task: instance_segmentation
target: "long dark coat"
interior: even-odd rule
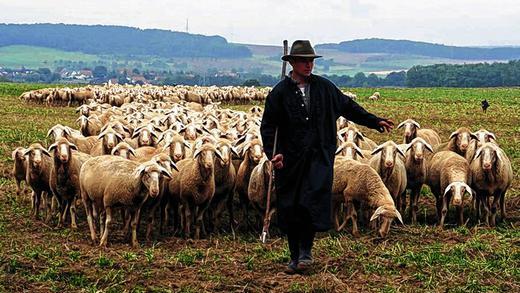
[[[265,152],[270,160],[273,155],[273,151],[275,128],[279,126],[277,153],[281,153],[284,158],[284,167],[275,171],[275,184],[277,196],[277,202],[278,224],[282,231],[287,231],[287,224],[294,216],[295,206],[301,206],[309,212],[315,231],[325,231],[331,228],[331,192],[333,180],[333,169],[337,136],[336,121],[340,115],[356,123],[382,131],[378,124],[381,119],[369,113],[349,97],[345,95],[330,81],[325,78],[312,74],[309,78],[310,90],[310,112],[306,109],[301,92],[297,85],[291,78],[287,77],[276,85],[267,97],[261,125],[261,134]]]

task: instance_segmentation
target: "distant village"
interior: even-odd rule
[[[113,84],[131,84],[135,85],[139,84],[174,85],[178,84],[195,85],[272,85],[277,81],[274,77],[267,75],[255,75],[246,73],[234,72],[214,72],[206,74],[201,74],[185,71],[170,72],[172,71],[158,71],[150,70],[142,71],[136,68],[119,68],[115,70],[109,70],[104,66],[96,66],[93,68],[86,67],[82,69],[68,69],[65,67],[57,67],[53,72],[50,68],[29,69],[24,67],[17,69],[7,68],[0,66],[0,81],[21,82],[48,83],[101,84],[109,81]]]

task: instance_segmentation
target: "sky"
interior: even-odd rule
[[[335,43],[347,40],[367,38],[405,39],[461,46],[487,46],[520,45],[520,5],[517,0],[328,0],[302,0],[298,1],[276,0],[253,1],[249,0],[194,0],[188,1],[152,0],[0,0],[0,23],[55,23],[121,25],[143,28],[157,28],[184,32],[188,21],[188,32],[206,35],[219,35],[225,37],[229,42],[255,44],[280,45],[283,40],[309,39],[313,44],[326,43]]]

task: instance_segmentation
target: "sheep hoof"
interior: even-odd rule
[[[357,238],[361,237],[361,233],[360,235],[359,231],[353,231],[352,234],[355,238]]]

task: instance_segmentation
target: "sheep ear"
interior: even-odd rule
[[[398,153],[404,157],[406,157],[405,153],[402,151],[400,147],[396,144],[395,147]]]
[[[363,154],[362,153],[361,149],[359,147],[355,146],[354,148],[356,153],[362,158],[365,158]]]
[[[239,153],[238,152],[235,147],[231,146],[230,145],[230,149],[232,153],[235,157],[240,157]]]
[[[458,135],[458,133],[459,132],[455,131],[451,133],[449,138],[450,140]]]
[[[70,150],[71,149],[78,151],[78,149],[76,145],[72,143],[69,143]]]
[[[186,148],[191,149],[192,147],[192,146],[189,142],[185,141],[183,143]]]
[[[156,132],[155,131],[151,131],[150,133],[153,137],[158,138],[158,136]]]
[[[364,136],[360,131],[356,131],[356,133],[359,139],[360,139],[364,141],[364,139],[365,141]]]
[[[172,175],[168,170],[163,167],[160,167],[161,174],[166,177],[170,179],[172,179]],[[177,170],[178,172],[178,170],[175,165],[174,163],[173,166],[175,166],[175,170]]]
[[[342,152],[342,151],[344,148],[344,146],[342,145],[340,145],[335,152],[335,155],[337,155]]]
[[[156,142],[158,145],[164,138],[164,133],[161,133],[158,138]]]
[[[203,130],[199,129],[201,128],[196,127],[195,129],[197,133],[202,134],[203,134]]]
[[[32,150],[33,149],[29,148],[24,150],[23,155],[24,157],[28,155],[29,155]]]
[[[46,137],[50,137],[51,133],[53,133],[54,129],[54,127],[50,129],[49,130],[47,133]]]
[[[400,123],[397,127],[397,129],[399,129],[403,127],[406,123],[408,121],[404,121]]]
[[[216,155],[218,159],[222,161],[223,160],[222,155],[220,152],[221,151],[216,150],[215,152],[215,156]]]
[[[471,133],[470,131],[470,138],[477,140],[478,140],[478,138],[476,134],[475,133]]]
[[[477,150],[474,158],[476,159],[477,158],[481,155],[482,151],[482,147],[478,149]]]
[[[141,177],[145,171],[146,169],[146,165],[139,165],[135,171],[135,178],[137,179],[141,178]]]
[[[131,137],[133,140],[133,138],[137,138],[141,132],[141,129],[135,131],[134,132]]]
[[[456,182],[453,182],[449,184],[445,189],[443,196],[446,196],[448,192],[449,192],[451,188],[455,183]]]
[[[402,220],[402,215],[400,213],[396,208],[395,211],[396,216],[400,223],[404,225],[403,218]]]
[[[130,154],[134,156],[134,157],[138,157],[137,156],[134,149],[133,149],[131,146],[128,150]]]
[[[497,139],[494,133],[490,132],[488,132],[489,137],[490,135],[496,142]]]
[[[372,216],[371,215],[370,222],[371,222],[376,219],[380,217],[380,216],[383,212],[384,210],[384,206],[379,206],[381,207],[378,207]]]
[[[341,142],[341,143],[345,142],[345,140],[342,135],[338,134],[337,136],[338,138]]]
[[[117,146],[113,148],[111,152],[111,155],[115,156],[117,151],[119,150],[119,146]]]
[[[194,159],[195,158],[200,154],[202,150],[199,148],[198,150],[197,148],[193,154]]]
[[[49,152],[55,151],[53,150],[56,149],[58,145],[56,144],[58,143],[54,143],[50,145],[48,149]]]
[[[119,133],[115,132],[114,135],[122,141],[124,140],[124,137]]]
[[[423,143],[426,149],[427,149],[432,153],[434,153],[434,149],[433,148],[430,144],[425,141],[423,141]]]
[[[49,157],[51,157],[50,153],[44,148],[42,147],[41,149],[42,153],[48,156]]]
[[[419,123],[413,120],[412,119],[412,123],[418,128],[422,128],[421,127]]]
[[[179,171],[179,170],[177,166],[174,161],[170,160],[170,164],[171,168],[177,171],[178,173]]]
[[[376,147],[376,149],[372,151],[371,155],[374,155],[380,152],[385,147],[382,145],[378,145],[380,146]]]

